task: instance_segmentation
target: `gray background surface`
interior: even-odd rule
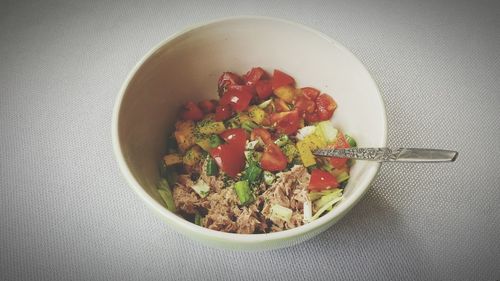
[[[10,280],[247,280],[322,280],[403,280],[500,280],[500,146],[500,1],[302,1],[295,3],[280,1],[171,2],[9,1],[0,4],[0,278]],[[365,198],[343,220],[315,239],[291,248],[261,253],[240,253],[206,248],[174,232],[152,214],[127,185],[116,164],[111,145],[111,115],[115,97],[128,72],[150,48],[173,33],[192,24],[216,18],[243,14],[279,17],[302,23],[328,34],[353,51],[367,67],[379,85],[387,106],[389,127],[389,146],[449,148],[460,151],[458,163],[438,165],[383,165],[380,175]]]

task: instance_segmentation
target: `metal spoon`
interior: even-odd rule
[[[320,149],[313,151],[313,154],[317,156],[345,158],[383,162],[419,162],[423,163],[436,162],[454,162],[458,156],[458,152],[447,150],[431,149],[409,148],[397,148],[393,149],[389,148],[349,148],[345,149]]]

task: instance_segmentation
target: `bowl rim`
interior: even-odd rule
[[[281,18],[247,15],[224,17],[192,25],[181,30],[169,36],[157,44],[144,55],[127,75],[116,98],[112,116],[112,140],[113,150],[120,169],[127,181],[129,186],[137,193],[146,204],[169,223],[174,230],[186,233],[193,232],[214,240],[223,241],[231,241],[245,243],[267,242],[291,238],[308,233],[335,219],[340,218],[359,202],[367,191],[380,170],[381,163],[371,163],[375,169],[371,168],[361,185],[365,187],[355,196],[350,197],[341,205],[333,209],[325,215],[316,220],[296,228],[277,232],[261,234],[245,234],[229,233],[213,230],[196,225],[169,211],[162,205],[152,198],[143,188],[135,178],[129,168],[122,152],[119,136],[119,119],[123,99],[132,80],[141,68],[156,52],[169,43],[179,37],[202,27],[240,20],[263,20],[285,24],[310,32],[333,44],[346,54],[350,56],[362,66],[367,73],[376,91],[381,106],[383,122],[383,129],[382,136],[379,140],[383,147],[387,144],[387,118],[386,105],[372,75],[365,66],[354,54],[341,44],[327,35],[305,25]]]

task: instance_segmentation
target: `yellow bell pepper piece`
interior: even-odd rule
[[[294,99],[295,93],[295,88],[294,88],[290,86],[281,86],[283,87],[276,88],[273,93],[281,99],[288,103],[292,103]]]
[[[303,165],[307,167],[315,165],[316,163],[314,156],[312,153],[309,143],[304,140],[297,142],[297,149],[301,158]]]

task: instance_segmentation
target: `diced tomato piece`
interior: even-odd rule
[[[248,108],[250,102],[252,98],[251,87],[247,86],[230,86],[221,98],[219,103],[222,105],[231,105],[232,109],[237,112],[240,112]]]
[[[300,120],[299,115],[297,110],[293,110],[293,111],[286,112],[274,113],[271,118],[271,122],[274,123],[276,128],[279,133],[290,135],[290,134],[294,134],[299,128],[300,124]]]
[[[235,144],[226,143],[228,144],[223,144],[211,150],[210,153],[222,171],[232,177],[236,177],[238,173],[244,169],[245,164],[244,147],[242,148]]]
[[[300,89],[301,94],[308,98],[309,100],[314,101],[315,101],[318,96],[320,95],[320,91],[314,88],[310,87],[305,87]]]
[[[312,123],[318,122],[321,121],[319,116],[318,112],[307,113],[306,111],[304,118],[307,122]]]
[[[242,91],[248,92],[252,94],[255,92],[255,87],[252,85],[229,85],[228,87],[227,85],[227,90]]]
[[[217,101],[213,100],[205,100],[198,103],[198,107],[206,114],[210,113],[214,113],[217,105]]]
[[[203,117],[203,113],[196,103],[190,101],[185,104],[181,112],[181,118],[185,120],[189,120],[198,121],[202,119]]]
[[[325,94],[321,94],[316,100],[316,105],[318,114],[321,121],[328,120],[333,116],[334,110],[335,110],[337,106],[335,101],[329,95]]]
[[[309,184],[308,189],[311,191],[321,191],[327,189],[338,187],[338,183],[335,177],[331,174],[325,171],[319,169],[315,169],[313,170],[312,170]]]
[[[333,148],[349,148],[350,146],[343,133],[339,131],[337,135],[337,137],[333,145],[332,144]],[[330,163],[334,168],[339,169],[345,166],[348,160],[348,158],[339,158],[331,157],[329,160]]]
[[[339,131],[337,134],[337,135],[336,139],[334,143],[334,148],[350,148],[349,142],[348,142],[343,133]]]
[[[272,83],[272,88],[273,90],[283,86],[292,85],[292,87],[295,82],[295,81],[292,77],[285,73],[279,70],[275,69],[273,74]]]
[[[274,100],[273,98],[273,102],[275,109],[276,112],[283,112],[290,111],[290,109],[287,103],[283,100],[279,98],[275,98]]]
[[[244,80],[246,85],[253,85],[258,81],[266,76],[265,73],[265,71],[260,67],[255,67],[250,70],[250,71],[246,73],[243,77]]]
[[[287,159],[285,155],[277,145],[272,142],[267,143],[263,154],[260,160],[260,165],[264,170],[269,171],[281,171],[285,169],[287,165]]]
[[[264,119],[261,123],[262,126],[270,126],[272,125],[271,118],[271,113],[270,115],[269,113],[265,115]]]
[[[261,128],[256,128],[252,130],[250,138],[252,139],[250,140],[255,140],[258,138],[259,138],[266,144],[273,141],[272,140],[271,135],[268,130]]]
[[[232,114],[232,110],[230,106],[231,105],[220,105],[216,107],[215,114],[215,121],[222,121],[226,120],[230,118]]]
[[[348,158],[337,158],[333,157],[329,159],[329,164],[330,162],[331,166],[337,169],[341,169],[341,168],[345,167],[346,164],[348,160]]]
[[[295,106],[295,108],[299,111],[299,115],[301,115],[301,116],[305,113],[311,113],[315,111],[316,107],[316,105],[314,101],[310,99],[303,95],[300,95],[296,97],[294,102]]]
[[[240,128],[231,128],[233,129],[228,129],[222,132],[220,135],[227,143],[236,145],[238,148],[242,148],[244,150],[246,143],[247,135],[245,130]]]
[[[258,96],[261,100],[267,99],[268,97],[272,95],[273,91],[272,90],[272,85],[270,80],[260,80],[255,83],[255,89]]]
[[[222,96],[226,90],[228,85],[237,85],[242,84],[242,80],[237,74],[230,72],[223,72],[223,74],[219,77],[218,84],[218,90],[219,96]]]

